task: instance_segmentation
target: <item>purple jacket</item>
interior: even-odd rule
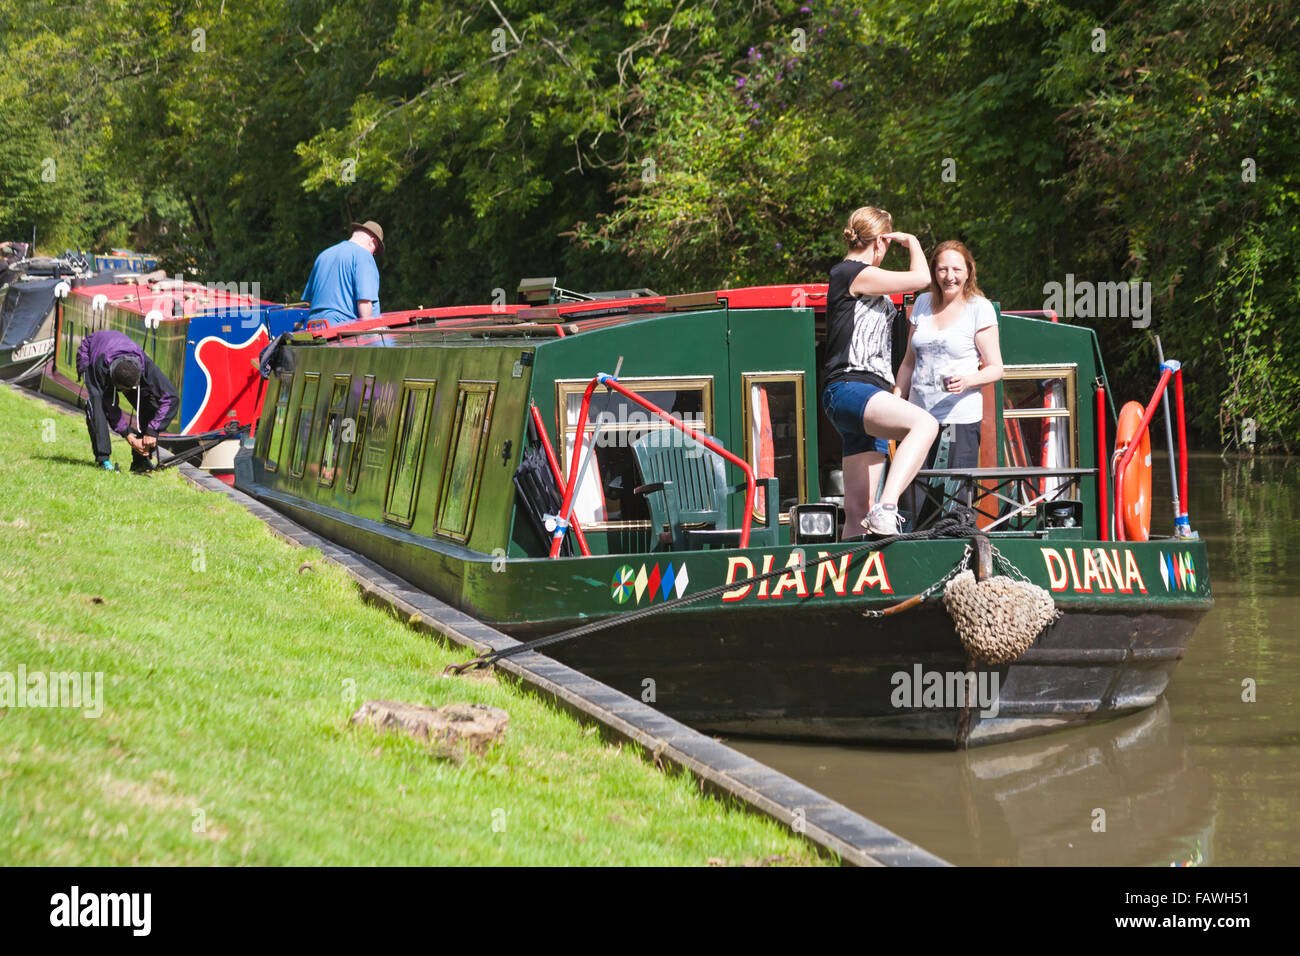
[[[156,401],[157,413],[143,430],[146,434],[156,434],[171,418],[179,402],[175,389],[135,342],[123,333],[113,330],[101,330],[86,336],[78,348],[76,366],[79,377],[84,379],[91,396],[91,408],[101,408],[111,429],[121,435],[126,435],[130,430],[131,416],[124,413],[116,401],[116,392],[109,370],[113,361],[122,356],[130,356],[139,363],[142,371],[140,385],[142,393]]]

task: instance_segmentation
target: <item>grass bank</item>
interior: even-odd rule
[[[810,847],[774,823],[700,795],[692,778],[657,771],[629,749],[605,744],[596,733],[507,682],[439,678],[445,664],[468,656],[412,631],[386,611],[364,604],[349,579],[313,552],[286,546],[235,504],[192,488],[174,470],[145,478],[90,468],[90,446],[83,424],[18,391],[0,386],[0,677],[56,673],[103,674],[101,711],[33,706],[0,708],[0,826],[7,863],[67,865],[186,864],[704,864],[708,861],[818,863]],[[464,701],[504,708],[512,719],[505,740],[491,754],[456,764],[432,757],[415,741],[349,725],[355,707],[372,697],[430,704]],[[115,439],[114,456],[125,467],[130,449]]]

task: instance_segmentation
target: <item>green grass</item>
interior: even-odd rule
[[[0,387],[0,672],[103,672],[103,715],[94,719],[70,708],[0,708],[0,831],[6,863],[63,865],[192,864],[704,864],[712,858],[737,864],[779,857],[788,864],[821,862],[809,845],[774,823],[700,794],[692,777],[657,771],[629,747],[615,746],[510,681],[439,677],[446,664],[470,655],[412,631],[387,611],[363,603],[353,582],[315,553],[274,540],[261,523],[224,498],[194,489],[173,470],[145,478],[90,468],[90,444],[83,423],[18,392]],[[416,741],[349,725],[355,707],[373,697],[436,705],[456,701],[485,703],[510,712],[507,736],[489,755],[455,763],[430,756]],[[125,467],[130,449],[115,439],[115,458]]]

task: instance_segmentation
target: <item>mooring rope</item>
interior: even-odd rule
[[[973,510],[959,506],[952,514],[942,517],[926,530],[881,537],[817,559],[794,567],[786,566],[758,575],[715,586],[699,592],[604,619],[519,644],[514,647],[488,653],[461,664],[449,664],[443,675],[459,675],[467,670],[486,667],[506,658],[631,622],[674,608],[710,598],[746,585],[750,586],[798,570],[809,570],[821,564],[865,551],[879,550],[898,541],[969,537],[977,532]],[[919,601],[910,597],[899,605],[915,606]],[[963,562],[969,557],[964,555]]]

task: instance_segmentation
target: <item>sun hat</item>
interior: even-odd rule
[[[368,220],[364,222],[351,222],[351,230],[362,230],[372,235],[378,243],[378,252],[384,252],[384,236],[382,227],[376,222],[372,220]]]

